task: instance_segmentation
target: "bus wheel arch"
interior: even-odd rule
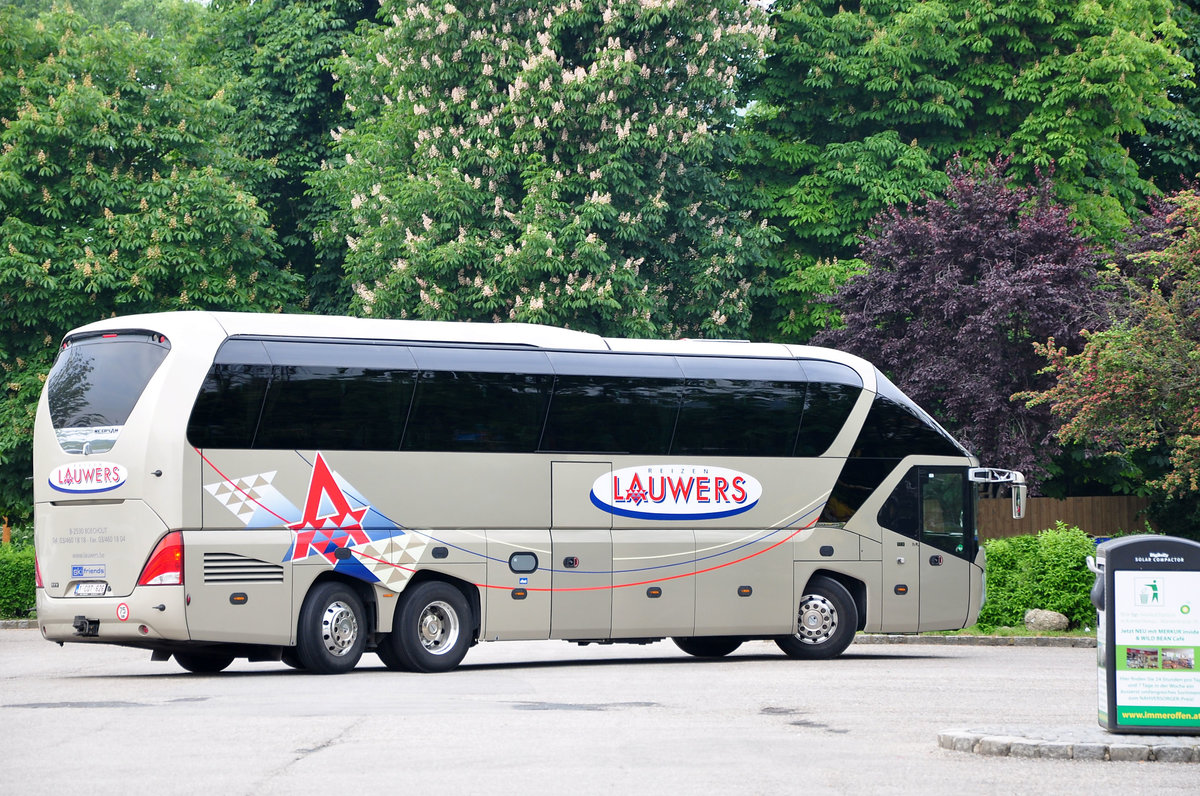
[[[776,638],[776,643],[789,657],[810,660],[823,660],[837,657],[849,646],[861,625],[863,612],[854,595],[843,579],[826,572],[818,572],[809,579],[798,602],[794,634]]]
[[[334,576],[316,580],[306,594],[300,613],[297,628],[296,657],[307,671],[320,674],[338,674],[351,671],[357,664],[366,647],[367,639],[371,632],[371,621],[367,606],[371,603],[370,598],[364,599],[364,591],[355,583]]]

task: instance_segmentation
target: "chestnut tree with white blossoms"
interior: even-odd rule
[[[365,28],[336,69],[353,125],[333,131],[337,156],[310,178],[314,188],[340,209],[320,228],[316,240],[329,259],[344,257],[343,269],[355,292],[353,311],[377,317],[540,322],[618,335],[745,336],[773,281],[766,250],[774,235],[749,209],[744,187],[731,167],[739,83],[759,60],[770,32],[760,8],[735,0],[695,3],[682,0],[563,0],[559,3],[500,0],[486,3],[382,3],[381,26]]]

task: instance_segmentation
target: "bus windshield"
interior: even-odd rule
[[[50,415],[60,447],[67,453],[98,453],[110,450],[143,391],[171,347],[165,337],[144,330],[70,338],[65,341],[48,378],[47,393]]]

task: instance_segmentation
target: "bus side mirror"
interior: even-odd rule
[[[1012,487],[1012,515],[1013,519],[1023,519],[1026,513],[1027,493],[1028,489],[1026,483],[1014,483]]]

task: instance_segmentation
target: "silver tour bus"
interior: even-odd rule
[[[845,650],[858,630],[904,632],[961,628],[974,622],[984,595],[984,559],[975,528],[978,481],[1010,482],[1017,501],[1025,494],[1020,473],[987,469],[868,362],[833,350],[741,342],[626,340],[534,325],[426,322],[260,314],[182,312],[111,318],[66,335],[37,408],[34,461],[38,623],[49,641],[140,646],[193,672],[220,672],[236,658],[277,661],[315,673],[346,673],[371,651],[390,669],[427,672],[452,670],[480,640],[561,639],[579,643],[648,642],[668,637],[693,656],[725,656],[748,639],[770,639],[794,659],[832,658]]]

